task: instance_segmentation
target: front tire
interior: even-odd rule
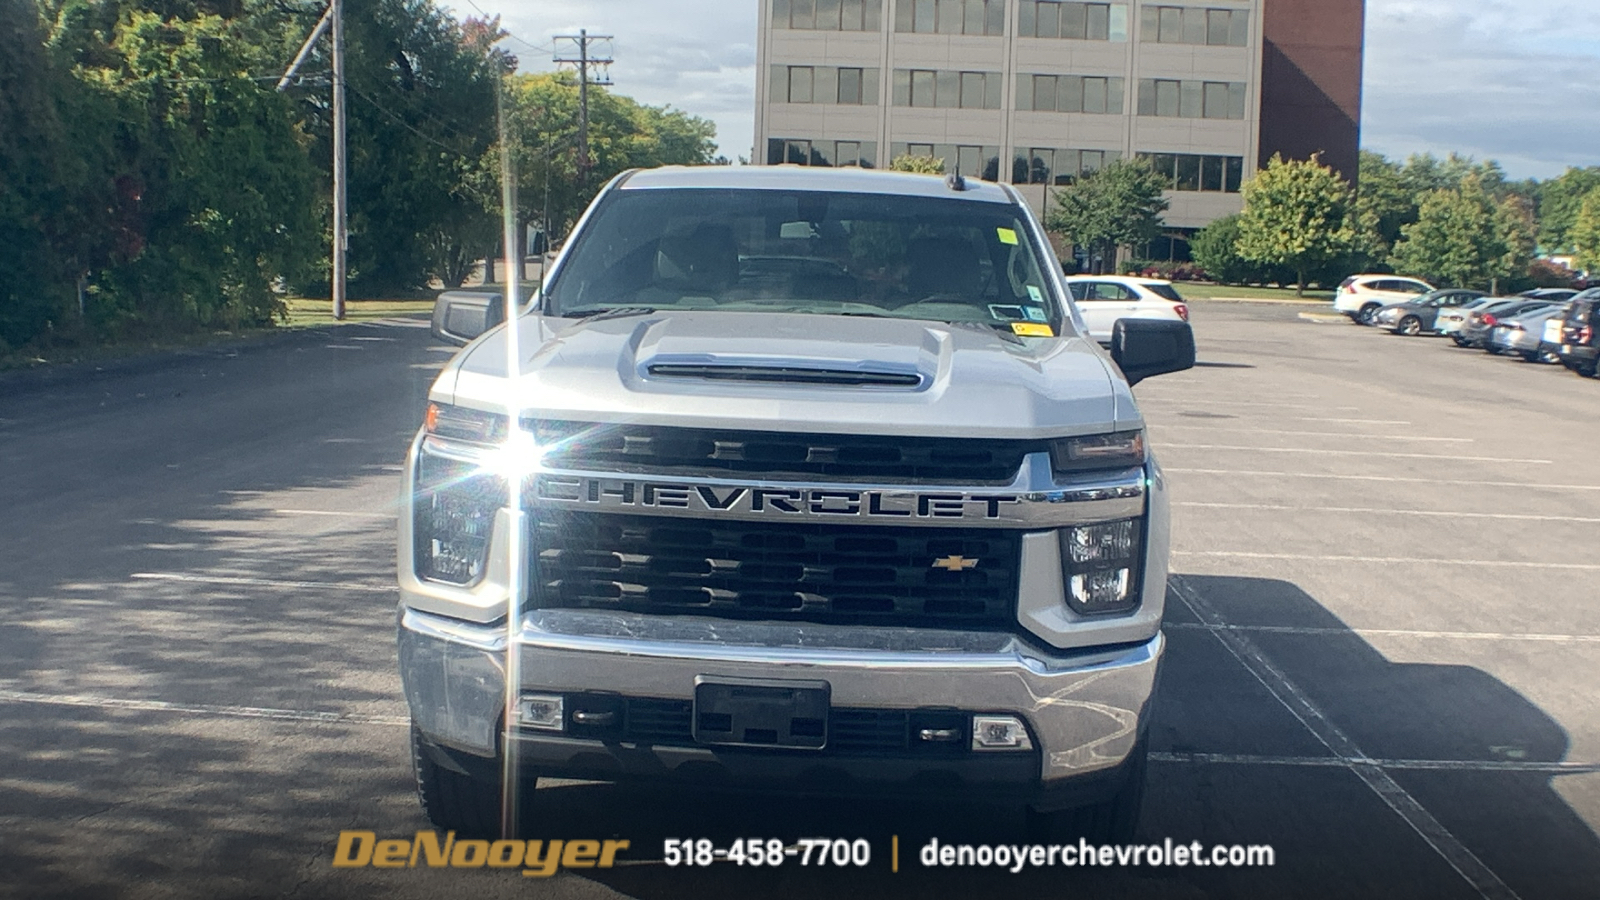
[[[1368,303],[1360,308],[1356,315],[1355,320],[1357,324],[1370,326],[1374,324],[1373,319],[1374,315],[1380,307],[1380,304],[1374,303]]]
[[[1067,810],[1044,812],[1028,809],[1026,823],[1030,840],[1052,843],[1068,843],[1082,838],[1094,843],[1130,843],[1136,838],[1145,792],[1147,761],[1147,746],[1144,740],[1139,740],[1130,756],[1125,783],[1112,798],[1097,804]]]
[[[495,838],[501,835],[501,791],[499,782],[486,782],[444,767],[434,759],[420,731],[414,725],[411,730],[411,751],[418,796],[425,817],[437,828],[471,838]]]
[[[1419,335],[1421,331],[1421,326],[1420,319],[1415,316],[1406,316],[1400,322],[1397,328],[1397,332],[1405,336],[1412,337]]]

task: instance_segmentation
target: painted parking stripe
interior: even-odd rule
[[[1395,812],[1486,900],[1515,900],[1519,896],[1468,848],[1351,739],[1242,632],[1220,630],[1213,633],[1233,657],[1263,685],[1333,756],[1338,758]],[[1217,626],[1227,624],[1204,597],[1188,585],[1180,575],[1169,579],[1175,593],[1203,624]]]
[[[1427,770],[1556,774],[1583,774],[1600,772],[1600,763],[1523,761],[1519,760],[1436,760],[1414,759],[1374,759],[1362,761],[1384,769],[1403,770]],[[1349,762],[1334,756],[1318,757],[1152,751],[1148,756],[1152,762],[1182,764],[1206,764],[1332,768],[1346,768]]]
[[[1573,635],[1538,633],[1442,631],[1405,629],[1370,629],[1364,628],[1227,624],[1215,626],[1196,623],[1168,622],[1163,627],[1168,629],[1213,631],[1221,630],[1257,633],[1317,636],[1402,637],[1455,640],[1518,641],[1560,643],[1600,643],[1600,635],[1590,634]]]
[[[236,586],[256,586],[301,589],[326,589],[381,593],[392,593],[398,590],[397,586],[357,582],[333,582],[285,580],[201,573],[142,572],[130,574],[131,579]]]
[[[1141,406],[1156,404],[1171,404],[1185,407],[1238,406],[1277,408],[1327,410],[1332,411],[1358,411],[1362,407],[1354,406],[1332,406],[1321,403],[1285,403],[1265,401],[1247,401],[1221,400],[1206,398],[1191,400],[1172,398],[1148,398],[1140,401]]]
[[[1294,417],[1295,421],[1327,422],[1332,423],[1361,424],[1403,426],[1410,426],[1412,422],[1401,420],[1387,420],[1343,418],[1309,417]]]
[[[1276,511],[1344,513],[1395,515],[1450,518],[1468,518],[1523,521],[1549,521],[1569,523],[1600,523],[1600,517],[1578,517],[1574,516],[1444,511],[1392,508],[1308,506],[1181,501],[1173,504],[1182,507]]]
[[[1355,555],[1330,555],[1251,552],[1245,551],[1179,550],[1172,550],[1172,556],[1307,561],[1318,562],[1346,562],[1392,564],[1414,564],[1500,568],[1532,568],[1581,571],[1600,571],[1600,564],[1525,561],[1363,556]]]
[[[1514,464],[1554,464],[1552,460],[1418,453],[1407,453],[1379,451],[1333,450],[1318,448],[1287,448],[1158,442],[1159,448],[1234,451],[1260,453],[1288,453],[1315,454],[1325,456],[1345,456],[1418,459]]]
[[[1295,436],[1305,436],[1413,442],[1467,443],[1476,442],[1472,438],[1399,435],[1317,431],[1305,431],[1249,428],[1232,428],[1219,424],[1179,423],[1160,423],[1155,426],[1158,430],[1177,429],[1223,431],[1229,434],[1269,434]]]
[[[1600,485],[1524,483],[1513,481],[1464,480],[1422,477],[1391,476],[1255,470],[1220,469],[1162,466],[1165,473],[1206,474],[1232,476],[1300,478],[1369,481],[1387,483],[1413,483],[1452,487],[1466,486],[1507,488],[1513,490],[1600,491]]]
[[[356,518],[391,519],[397,518],[396,514],[391,513],[348,511],[297,509],[289,508],[277,508],[270,511],[276,514]]]
[[[172,703],[172,702],[74,694],[51,694],[0,688],[0,702],[43,705],[176,713],[241,718],[266,719],[318,723],[406,726],[410,720],[404,716],[390,716],[224,705]]]

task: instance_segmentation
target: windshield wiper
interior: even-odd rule
[[[654,307],[636,306],[620,306],[616,307],[591,307],[568,311],[561,313],[560,318],[577,318],[581,322],[593,321],[637,315],[651,314],[656,311]]]

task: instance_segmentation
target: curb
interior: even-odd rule
[[[1285,298],[1233,297],[1193,298],[1186,297],[1185,302],[1199,302],[1203,303],[1210,302],[1270,304],[1308,305],[1331,306],[1332,301],[1312,298]]]
[[[1304,312],[1296,314],[1299,319],[1321,324],[1339,323],[1348,321],[1348,317],[1341,314],[1315,313]]]

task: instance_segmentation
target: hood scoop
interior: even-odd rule
[[[714,359],[677,360],[665,361],[658,356],[644,367],[646,375],[656,378],[677,378],[724,382],[879,388],[885,389],[918,390],[927,386],[928,378],[918,370],[862,363],[851,367],[806,365],[790,362]]]

